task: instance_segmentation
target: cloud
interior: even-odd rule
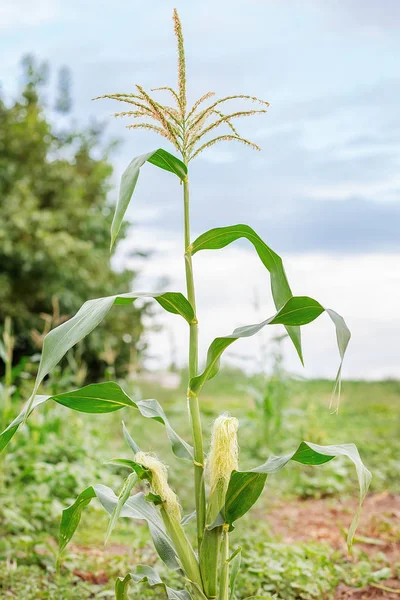
[[[9,28],[34,27],[42,25],[56,20],[59,14],[59,3],[55,0],[37,0],[33,10],[32,3],[28,0],[3,0],[0,6],[0,28],[4,30]]]
[[[324,9],[328,11],[330,16],[336,23],[342,27],[350,27],[354,29],[366,30],[372,33],[379,31],[388,32],[400,29],[400,4],[395,0],[379,0],[379,3],[374,0],[351,0],[334,4],[334,9],[328,4],[324,5]]]

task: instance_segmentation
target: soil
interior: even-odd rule
[[[273,533],[287,543],[314,540],[326,543],[347,555],[346,533],[357,505],[354,501],[342,503],[328,499],[316,499],[290,503],[285,502],[282,506],[276,506],[270,513],[268,518]],[[371,557],[375,554],[383,553],[391,566],[400,563],[400,496],[386,492],[368,496],[364,503],[355,539],[355,546]],[[340,585],[334,600],[400,600],[400,579],[391,579],[376,585],[361,589]],[[382,588],[387,588],[396,590],[392,592]]]
[[[281,505],[277,505],[269,512],[268,519],[273,534],[286,543],[301,542],[313,540],[326,543],[347,556],[346,534],[358,504],[354,501],[339,502],[335,499],[325,498],[291,502],[286,501]],[[354,543],[355,547],[372,557],[378,553],[383,553],[391,567],[400,564],[400,496],[386,492],[378,494],[372,494],[367,497],[364,503]],[[341,583],[336,591],[335,600],[400,600],[400,579],[395,578],[362,588],[351,587]],[[74,571],[79,578],[99,584],[106,576],[103,570],[96,574]],[[131,548],[118,544],[111,544],[106,548],[109,554],[133,553]],[[87,548],[71,544],[72,549],[101,555],[105,552],[101,549]],[[265,518],[265,513],[258,512],[258,518]],[[348,560],[355,560],[350,555]]]

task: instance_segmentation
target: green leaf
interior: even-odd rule
[[[308,297],[292,297],[278,312],[268,324],[294,324],[301,326],[310,323],[323,313],[325,309],[323,307],[318,301]]]
[[[124,437],[134,454],[135,454],[140,451],[140,450],[139,446],[135,443],[133,439],[130,435],[126,427],[124,422],[122,420],[123,433]]]
[[[90,300],[84,303],[75,316],[51,331],[45,336],[42,354],[35,386],[35,394],[42,380],[58,363],[66,353],[70,349],[92,331],[102,321],[113,305],[125,305],[133,303],[137,298],[153,298],[166,310],[174,314],[180,314],[189,324],[195,316],[189,301],[180,293],[170,292],[164,293],[129,293]]]
[[[98,384],[91,384],[80,389],[52,396],[36,396],[29,412],[29,415],[35,407],[48,400],[53,400],[62,405],[77,411],[88,413],[107,413],[116,411],[125,407],[137,409],[146,418],[151,418],[164,425],[174,453],[178,457],[193,461],[193,448],[178,435],[171,426],[160,404],[153,399],[138,401],[133,401],[118,384],[110,381]],[[27,407],[25,407],[18,416],[0,436],[0,451],[5,447],[27,415]],[[128,435],[133,445],[131,446],[135,453],[140,450],[124,428],[124,437]]]
[[[180,569],[172,543],[165,531],[164,524],[153,505],[146,502],[143,492],[129,498],[125,503],[120,510],[120,517],[123,517],[146,521],[148,525],[153,542],[157,552],[166,565],[173,570]],[[68,508],[63,511],[60,528],[59,545],[59,554],[64,549],[72,538],[79,524],[82,511],[90,502],[92,498],[97,497],[100,502],[107,512],[112,516],[118,504],[119,499],[111,489],[103,485],[99,484],[94,486],[89,487],[80,494],[75,502]]]
[[[152,503],[147,502],[143,493],[138,493],[127,500],[122,509],[120,515],[122,517],[144,520],[147,522],[156,551],[165,564],[172,570],[177,570],[181,568],[177,560],[176,553],[171,540],[165,531],[164,523]],[[115,494],[103,485],[96,485],[94,488],[98,498],[110,515],[117,501]],[[103,495],[103,489],[106,489],[106,496]],[[109,491],[112,495],[112,506],[110,503],[111,498]]]
[[[192,245],[192,255],[200,250],[215,249],[221,249],[233,242],[241,238],[247,239],[254,247],[259,257],[263,264],[270,273],[271,283],[271,289],[276,309],[279,310],[293,296],[287,278],[281,257],[272,250],[258,235],[252,228],[244,224],[236,225],[212,229],[198,237]],[[303,363],[301,339],[301,335],[299,327],[288,324],[286,327],[288,333],[295,347],[301,361]]]
[[[159,149],[134,158],[130,163],[122,176],[118,201],[115,210],[114,216],[111,227],[111,249],[120,229],[126,211],[136,186],[141,167],[147,162],[177,175],[181,180],[185,179],[187,172],[187,167],[183,162],[163,149]]]
[[[108,413],[128,407],[137,409],[137,405],[122,389],[119,385],[113,382],[105,382],[98,384],[91,384],[80,389],[55,395],[48,398],[62,405],[73,410],[86,413]]]
[[[340,381],[341,366],[346,348],[350,337],[350,333],[342,317],[330,309],[326,309],[317,301],[306,296],[292,296],[284,306],[273,316],[260,323],[241,327],[235,329],[232,334],[222,337],[216,338],[211,344],[208,350],[206,364],[204,371],[198,376],[190,380],[189,389],[193,394],[198,395],[206,381],[215,376],[219,371],[221,355],[232,343],[238,339],[252,336],[256,334],[267,325],[271,325],[280,324],[294,326],[300,326],[305,325],[313,321],[325,310],[332,320],[335,326],[341,361],[336,381]]]
[[[190,600],[189,594],[185,591],[177,591],[165,585],[165,584],[161,579],[159,575],[155,569],[149,566],[143,565],[139,565],[131,575],[133,581],[137,582],[146,583],[151,587],[158,587],[162,588],[165,592],[168,599],[173,600]]]
[[[107,314],[113,305],[123,305],[132,304],[137,298],[153,298],[166,310],[174,314],[179,314],[190,324],[194,317],[193,308],[186,298],[179,292],[166,292],[164,293],[129,293],[111,296],[90,300],[84,303],[77,313],[70,319],[49,332],[44,338],[43,347],[40,363],[32,394],[28,404],[27,411],[29,415],[33,400],[44,377],[54,368],[67,352],[71,348],[97,327]]]
[[[152,419],[165,425],[166,431],[174,453],[177,457],[193,461],[193,448],[177,434],[171,426],[168,419],[159,403],[154,399],[149,399],[136,402],[139,411],[144,417]]]
[[[106,534],[105,541],[105,545],[106,545],[113,530],[120,516],[121,511],[124,505],[129,498],[131,491],[136,484],[139,478],[135,470],[125,479],[124,484],[118,496],[118,501],[113,510],[111,514]]]
[[[222,516],[225,522],[232,526],[234,522],[245,514],[255,503],[263,490],[267,477],[271,473],[275,473],[284,467],[290,460],[307,465],[321,465],[338,456],[345,456],[352,461],[356,469],[359,485],[359,505],[348,533],[348,545],[350,549],[359,518],[362,503],[368,490],[371,478],[371,474],[362,462],[358,450],[354,444],[349,444],[322,446],[303,441],[295,452],[282,456],[272,456],[262,465],[249,471],[233,471],[230,480],[227,492]],[[221,517],[212,524],[211,528],[221,526]]]
[[[73,504],[68,508],[63,510],[60,526],[59,541],[59,555],[63,551],[73,536],[80,522],[82,512],[85,507],[88,506],[92,499],[96,497],[94,489],[91,485],[82,492],[81,492]]]
[[[230,582],[229,587],[230,591],[229,600],[234,600],[235,594],[236,580],[240,569],[241,559],[241,548],[239,547],[232,555],[229,559],[230,567]]]
[[[153,588],[160,588],[166,595],[169,600],[190,600],[189,594],[185,591],[178,591],[169,587],[164,583],[155,569],[149,566],[144,565],[140,565],[135,569],[135,573],[127,574],[124,579],[120,578],[117,579],[115,588],[116,594],[116,600],[124,600],[128,599],[127,590],[130,582],[146,583]]]

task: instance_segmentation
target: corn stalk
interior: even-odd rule
[[[218,143],[234,140],[259,151],[258,145],[239,134],[236,127],[236,119],[265,113],[269,105],[267,101],[248,95],[233,95],[215,100],[213,92],[207,92],[189,108],[186,93],[187,82],[183,35],[178,13],[174,11],[173,19],[178,48],[178,84],[176,90],[170,87],[156,88],[169,94],[173,105],[163,104],[138,84],[134,93],[107,94],[101,97],[128,104],[128,109],[115,115],[130,119],[129,129],[146,129],[160,135],[171,143],[179,157],[161,148],[133,158],[123,175],[111,229],[111,247],[115,241],[134,191],[142,167],[148,163],[177,177],[183,191],[183,240],[187,295],[177,292],[132,292],[87,301],[76,315],[47,334],[44,339],[42,356],[32,394],[23,410],[0,435],[0,451],[6,446],[34,409],[47,402],[54,402],[83,413],[108,413],[125,408],[145,419],[153,419],[163,426],[175,455],[192,466],[194,473],[193,503],[196,507],[197,544],[192,544],[184,529],[187,519],[181,519],[181,509],[178,498],[169,485],[166,467],[159,459],[141,450],[123,424],[123,433],[134,458],[113,458],[110,463],[125,467],[129,472],[118,495],[111,489],[99,484],[86,488],[63,514],[60,528],[59,557],[71,539],[79,523],[81,511],[96,497],[110,516],[106,539],[110,536],[118,518],[146,520],[157,554],[168,568],[182,573],[185,589],[173,590],[164,583],[154,568],[140,565],[131,573],[116,581],[116,600],[128,600],[130,582],[138,582],[163,589],[166,597],[181,600],[233,600],[240,563],[240,548],[230,554],[229,533],[239,519],[251,509],[262,493],[269,475],[281,470],[290,461],[308,465],[319,465],[343,455],[354,463],[359,481],[359,505],[348,533],[348,543],[350,548],[357,524],[362,502],[367,492],[371,476],[353,444],[322,446],[303,441],[292,453],[282,456],[270,456],[262,465],[250,470],[239,470],[237,437],[238,420],[222,414],[214,423],[206,466],[201,418],[201,393],[208,380],[217,375],[224,351],[238,339],[254,336],[266,327],[283,325],[302,362],[301,328],[326,312],[335,327],[340,360],[335,389],[340,391],[341,369],[350,334],[342,317],[309,296],[293,296],[281,259],[250,226],[239,224],[211,229],[192,241],[190,231],[189,164],[202,152]],[[129,306],[139,298],[148,298],[157,302],[164,310],[186,320],[189,330],[187,399],[192,433],[192,446],[172,428],[161,405],[155,400],[135,400],[118,384],[110,382],[89,385],[80,389],[49,396],[37,395],[42,381],[68,351],[95,328],[115,305]],[[193,258],[199,251],[222,249],[242,237],[251,244],[269,275],[276,313],[258,323],[242,326],[227,335],[215,338],[211,344],[202,371],[198,366],[198,337]],[[225,111],[230,102],[252,103],[252,107]],[[148,493],[132,493],[139,483],[148,487]],[[225,127],[224,132],[213,137],[215,130]]]

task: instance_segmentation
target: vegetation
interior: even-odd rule
[[[145,558],[146,565],[139,565],[115,582],[116,600],[127,600],[131,591],[138,593],[139,585],[147,584],[148,588],[141,596],[199,600],[245,598],[329,598],[339,581],[354,581],[354,569],[339,552],[334,564],[333,551],[327,547],[300,544],[290,549],[272,541],[272,534],[249,518],[248,511],[257,504],[265,509],[264,485],[275,480],[274,474],[288,465],[288,474],[294,474],[292,461],[309,467],[329,463],[333,458],[348,459],[354,464],[360,492],[358,505],[350,509],[356,515],[342,528],[350,549],[353,542],[362,504],[370,483],[370,476],[354,444],[340,444],[318,429],[318,444],[302,441],[300,424],[291,431],[282,423],[273,444],[282,455],[272,455],[263,464],[254,466],[258,454],[252,452],[253,444],[246,445],[246,427],[241,438],[241,460],[248,467],[239,471],[238,419],[220,411],[226,408],[242,416],[231,392],[223,403],[206,396],[212,389],[212,379],[218,374],[222,353],[239,338],[253,336],[267,326],[283,324],[302,361],[301,328],[326,312],[335,326],[341,361],[351,336],[342,317],[310,297],[292,295],[280,257],[247,225],[236,225],[210,230],[191,242],[188,167],[189,161],[216,142],[236,140],[254,147],[252,142],[240,136],[232,122],[235,118],[265,111],[268,103],[249,96],[231,96],[212,103],[206,109],[199,106],[212,96],[207,92],[191,109],[187,109],[185,60],[181,24],[175,10],[174,21],[178,45],[178,89],[166,88],[177,104],[173,108],[159,103],[137,85],[138,94],[114,94],[106,96],[133,105],[135,109],[119,115],[142,119],[131,126],[155,130],[171,142],[181,155],[181,160],[162,149],[134,158],[123,175],[119,199],[111,226],[111,244],[115,242],[142,166],[148,162],[177,176],[182,186],[184,213],[184,250],[187,296],[177,292],[139,293],[122,293],[87,301],[74,317],[59,325],[45,336],[40,364],[30,399],[22,411],[0,435],[0,448],[5,448],[19,428],[30,438],[35,431],[36,408],[42,405],[47,414],[46,424],[57,418],[62,406],[94,415],[88,429],[98,428],[97,436],[103,439],[95,458],[102,459],[109,448],[120,451],[113,431],[107,426],[107,437],[96,413],[112,413],[126,407],[147,418],[146,427],[136,428],[134,439],[124,423],[123,432],[131,456],[108,459],[109,469],[84,470],[93,480],[62,515],[56,565],[60,573],[62,554],[75,533],[83,511],[95,497],[109,515],[105,542],[121,530],[119,520],[125,518],[146,522],[155,549],[149,552],[147,543],[134,561]],[[132,305],[139,298],[154,299],[163,309],[185,319],[190,331],[187,397],[190,419],[184,426],[185,408],[178,406],[166,417],[167,403],[140,399],[143,395],[112,382],[93,384],[69,392],[53,386],[50,395],[38,395],[39,387],[67,352],[98,326],[114,306]],[[198,330],[192,257],[199,251],[220,249],[242,237],[251,242],[271,277],[271,289],[277,313],[257,324],[241,327],[224,337],[216,338],[210,346],[203,372],[198,367]],[[357,564],[356,581],[374,585],[393,574],[394,567],[382,556],[375,561]],[[118,560],[94,575],[89,556],[84,569],[71,567],[78,578],[99,585],[108,584],[109,575],[122,572],[123,555],[119,548]],[[158,442],[160,425],[164,426],[174,456],[171,472],[152,450],[165,455]],[[230,114],[221,113],[224,102],[237,99],[258,102],[262,108],[258,110],[239,110]],[[202,414],[214,419],[206,463]],[[113,597],[110,589],[91,590],[80,584],[77,597]],[[31,523],[10,507],[6,519],[28,529]],[[67,428],[78,429],[79,416],[58,430],[76,443],[81,441]],[[50,587],[58,580],[58,594],[69,588],[64,573],[49,576]],[[208,139],[208,134],[221,125],[229,126],[230,133]],[[187,484],[187,464],[192,466],[194,473],[194,490]],[[278,498],[284,498],[284,490],[272,484],[271,489]],[[117,495],[113,490],[117,476],[124,478]],[[160,573],[153,567],[157,555],[163,561]],[[53,592],[41,589],[39,580],[35,597]],[[35,549],[39,564],[48,555]],[[340,394],[341,362],[335,386]],[[143,532],[140,526],[132,537],[135,543]],[[311,434],[315,428],[311,419],[305,429]],[[182,507],[196,510],[183,517]],[[193,446],[184,440],[190,429]],[[17,463],[7,454],[10,468]],[[81,455],[71,452],[72,463]],[[66,464],[61,477],[66,477],[69,471]],[[364,543],[369,544],[372,538],[363,536]],[[71,490],[79,482],[71,480]],[[54,484],[52,472],[48,485]],[[50,433],[57,428],[52,422]],[[94,535],[97,527],[88,529]],[[59,486],[65,494],[66,485]]]
[[[63,109],[63,128],[59,130],[52,124],[51,111],[43,99],[43,89],[47,80],[45,65],[36,65],[32,58],[27,57],[23,63],[24,83],[21,96],[9,105],[0,97],[0,196],[2,200],[0,214],[0,324],[8,317],[12,319],[15,336],[15,359],[41,350],[44,334],[71,316],[86,299],[130,288],[135,274],[127,269],[117,273],[111,267],[109,248],[109,229],[112,218],[108,195],[112,170],[102,138],[103,127],[96,125],[87,130],[77,131],[68,121],[68,90],[65,86],[65,75],[61,79],[62,87],[57,106]],[[130,348],[140,348],[139,339],[142,332],[141,310],[136,308],[129,315],[120,310],[117,319],[108,322],[84,342],[79,351],[92,378],[102,372],[107,365],[108,356],[114,352],[116,365],[120,373],[126,372],[126,365],[131,359]],[[132,344],[121,344],[122,335],[128,335]],[[125,226],[121,233],[123,238],[126,233]]]
[[[353,438],[374,473],[372,500],[386,494],[392,499],[392,512],[378,504],[368,523],[362,522],[359,535],[371,537],[371,544],[362,544],[357,536],[351,559],[344,550],[344,534],[351,519],[351,499],[356,483],[352,469],[335,461],[318,469],[293,465],[281,476],[271,476],[258,508],[246,521],[246,531],[239,527],[231,534],[232,550],[242,547],[243,563],[236,588],[239,599],[262,592],[280,600],[333,598],[338,584],[347,584],[355,592],[372,583],[380,585],[397,574],[395,550],[400,539],[400,530],[395,515],[400,479],[400,464],[397,447],[397,433],[400,422],[400,385],[395,382],[371,383],[345,382],[340,413],[333,416],[325,409],[332,389],[329,381],[296,382],[291,398],[293,413],[285,421],[274,451],[284,453],[305,436],[304,427],[311,427],[308,436],[327,444]],[[76,532],[75,541],[65,554],[60,580],[55,573],[56,547],[61,512],[89,482],[102,481],[117,489],[123,469],[99,464],[110,456],[117,455],[129,459],[130,455],[121,438],[119,413],[107,416],[108,436],[103,435],[104,416],[96,414],[91,421],[56,405],[47,409],[46,415],[34,413],[28,422],[30,429],[14,438],[6,458],[6,484],[0,500],[0,596],[6,598],[78,600],[84,598],[114,598],[114,580],[122,572],[128,571],[134,561],[155,564],[156,558],[146,526],[127,518],[120,519],[107,546],[102,546],[108,518],[94,502],[83,514],[81,525]],[[243,372],[222,369],[219,377],[211,381],[201,400],[206,427],[223,410],[232,410],[244,425],[240,429],[241,457],[246,464],[255,465],[264,448],[254,445],[254,430],[246,424],[249,404],[246,394],[237,390],[248,381]],[[186,389],[163,390],[156,384],[142,384],[142,397],[158,397],[176,429],[185,437],[190,434],[190,427],[177,399]],[[322,539],[315,539],[307,522],[294,522],[292,531],[276,525],[284,503],[289,506],[305,506],[302,514],[315,513],[319,502],[323,503],[321,515],[324,529]],[[158,435],[160,425],[153,421],[145,431],[138,419],[127,416],[127,424],[141,447],[150,436],[154,452],[165,457],[169,451],[169,441]],[[175,458],[170,468],[171,486],[179,488],[182,501],[191,511],[192,489],[185,463]],[[164,597],[160,591],[134,587],[140,598],[156,599]],[[163,571],[169,585],[178,587],[177,575]],[[192,521],[187,527],[191,539],[196,527]],[[284,543],[294,532],[300,534],[289,544]],[[343,543],[332,548],[333,535]],[[316,414],[305,417],[311,404]],[[129,389],[130,394],[137,394],[139,390]]]

